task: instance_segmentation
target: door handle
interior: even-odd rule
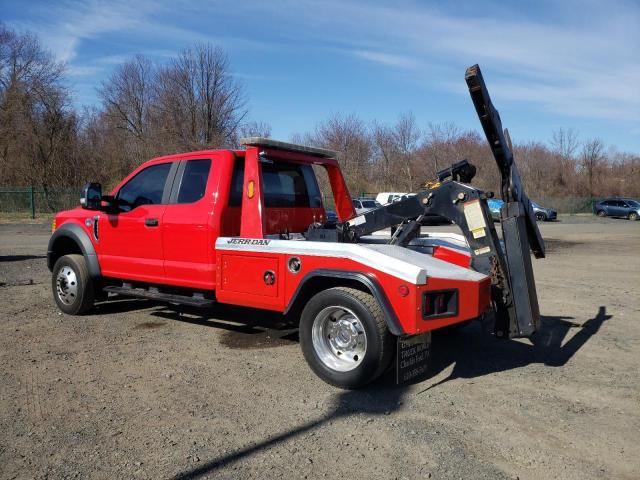
[[[150,227],[157,227],[159,224],[159,222],[157,218],[146,218],[145,221],[145,226]]]

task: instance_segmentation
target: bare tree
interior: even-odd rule
[[[68,179],[69,173],[63,166],[66,155],[75,142],[75,113],[69,108],[68,93],[61,80],[64,66],[54,60],[53,56],[41,47],[36,37],[29,34],[20,35],[0,24],[0,157],[2,161],[2,180],[18,184],[43,185],[58,184]]]
[[[557,181],[560,186],[567,186],[567,177],[574,164],[575,155],[579,147],[578,134],[576,130],[571,128],[565,129],[562,127],[552,133],[551,147],[558,157],[559,165],[553,170],[557,172]]]
[[[432,168],[432,173],[435,173],[458,159],[456,149],[458,141],[462,137],[462,133],[459,127],[453,123],[449,122],[436,124],[429,122],[423,149]]]
[[[597,171],[604,161],[604,145],[601,139],[593,139],[584,143],[581,155],[581,164],[586,174],[588,183],[588,192],[589,196],[594,196],[594,181]]]
[[[413,191],[417,187],[416,176],[416,169],[418,168],[416,154],[418,143],[421,137],[421,133],[416,123],[415,117],[411,111],[400,116],[393,130],[393,136],[398,150],[400,154],[399,163],[397,170],[402,173],[402,177],[406,186],[402,190]]]
[[[350,187],[357,192],[366,189],[369,184],[368,178],[372,148],[371,136],[364,122],[356,116],[352,114],[347,116],[335,115],[317,126],[314,133],[306,137],[304,143],[319,145],[329,149],[338,151],[338,160],[349,182]]]
[[[252,121],[241,125],[240,130],[240,136],[244,138],[247,137],[262,137],[267,138],[271,137],[271,126],[264,122],[260,122]]]
[[[150,126],[150,113],[154,99],[155,77],[155,68],[149,59],[138,54],[132,59],[117,67],[108,80],[103,82],[98,92],[104,106],[104,110],[108,118],[112,119],[117,127],[130,133],[139,139],[143,139],[148,133]]]
[[[374,179],[375,190],[386,190],[396,185],[397,181],[393,172],[396,161],[399,154],[392,129],[386,125],[374,121],[372,127],[372,138],[374,149],[374,156],[372,161],[379,173]]]
[[[200,44],[193,48],[185,50],[169,65],[161,70],[158,86],[158,110],[162,118],[161,123],[166,130],[180,138],[183,145],[220,147],[234,145],[237,141],[238,131],[247,113],[245,96],[242,86],[231,73],[228,57],[221,48],[206,44]]]

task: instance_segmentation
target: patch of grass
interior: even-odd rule
[[[37,213],[35,219],[32,218],[30,213],[26,212],[0,212],[0,224],[16,223],[19,224],[44,224],[51,223],[53,219],[54,215],[53,213]]]

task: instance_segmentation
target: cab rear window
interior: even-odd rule
[[[312,167],[308,165],[277,161],[275,162],[262,164],[262,183],[265,206],[267,208],[281,208],[304,207],[319,208],[323,206],[319,190]],[[229,202],[229,206],[241,206],[244,175],[244,159],[237,159],[234,167]]]

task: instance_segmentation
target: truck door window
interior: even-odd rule
[[[181,181],[177,199],[177,203],[193,203],[199,200],[204,196],[212,160],[206,159],[201,160],[187,160]]]
[[[144,169],[137,174],[119,189],[116,198],[125,202],[121,207],[124,211],[128,211],[141,205],[161,204],[166,181],[171,167],[171,162],[153,165]]]

